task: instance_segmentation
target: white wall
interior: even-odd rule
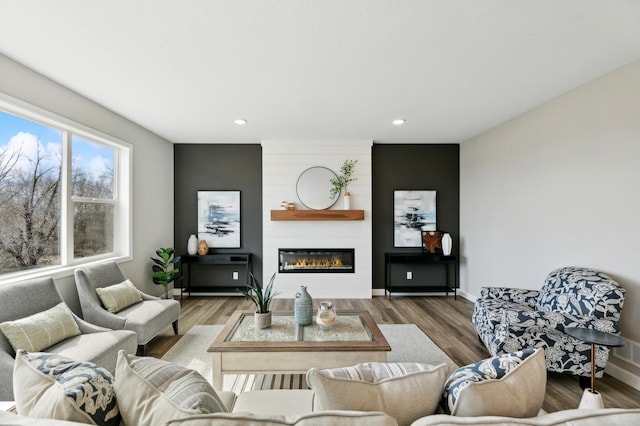
[[[478,296],[481,286],[494,285],[539,289],[548,273],[554,268],[571,265],[592,267],[601,270],[620,282],[627,291],[621,324],[623,337],[640,342],[640,267],[638,243],[640,239],[640,60],[574,90],[461,145],[461,283],[462,289],[473,296]]]
[[[292,298],[301,285],[306,285],[312,298],[371,298],[372,283],[371,154],[372,141],[292,141],[268,140],[262,142],[263,162],[263,277],[266,282],[278,268],[277,248],[355,248],[355,273],[306,274],[296,273],[278,274],[274,285],[281,293],[281,297]],[[324,166],[338,173],[345,159],[357,160],[353,175],[357,180],[348,186],[352,196],[352,209],[365,209],[365,221],[270,221],[270,210],[279,209],[283,200],[295,202],[298,209],[305,209],[296,196],[296,181],[302,172],[311,166]],[[331,209],[343,209],[343,201],[341,197]]]
[[[173,144],[126,119],[0,54],[0,91],[11,96],[130,143],[133,147],[133,260],[120,265],[124,272],[140,289],[158,295],[162,294],[163,287],[153,284],[150,278],[151,263],[149,257],[155,254],[155,248],[171,246],[173,239]],[[79,312],[79,306],[75,292],[75,285],[71,276],[57,280],[59,289],[74,311]]]

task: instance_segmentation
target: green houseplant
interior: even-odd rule
[[[268,328],[271,324],[271,317],[270,306],[272,299],[280,293],[277,291],[273,291],[273,286],[276,274],[273,274],[268,284],[264,290],[260,283],[251,272],[250,275],[250,282],[245,289],[236,289],[244,295],[247,300],[251,300],[254,304],[256,309],[255,314],[255,323],[258,328]]]
[[[178,278],[179,269],[174,266],[180,261],[180,256],[174,257],[174,249],[170,247],[168,248],[160,248],[156,250],[157,258],[151,257],[151,259],[154,263],[152,266],[152,279],[154,283],[162,285],[165,289],[165,298],[168,298],[168,284]]]
[[[332,186],[330,191],[331,199],[333,199],[340,194],[344,188],[345,195],[350,195],[348,191],[348,184],[358,179],[352,176],[353,171],[357,160],[345,160],[340,170],[340,174],[335,178],[329,179]]]

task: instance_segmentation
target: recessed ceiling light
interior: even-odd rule
[[[239,126],[247,124],[247,120],[245,119],[237,119],[233,121],[237,125],[241,125]]]
[[[391,123],[395,125],[398,126],[405,124],[406,120],[404,119],[394,119]]]

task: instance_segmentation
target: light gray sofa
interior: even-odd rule
[[[180,304],[177,300],[161,299],[140,291],[143,302],[132,305],[116,313],[112,313],[104,308],[96,292],[96,288],[103,288],[122,283],[126,278],[115,262],[109,262],[76,269],[75,273],[76,285],[82,311],[83,318],[91,323],[117,330],[131,330],[136,332],[138,341],[138,354],[144,355],[146,350],[146,344],[168,326],[172,323],[174,332],[178,335],[178,321],[180,313]]]
[[[171,421],[165,424],[176,426],[243,426],[247,425],[260,426],[288,425],[305,426],[332,425],[384,425],[392,426],[397,424],[393,418],[381,414],[352,411],[313,411],[313,398],[309,390],[267,390],[241,393],[236,400],[233,395],[221,395],[225,403],[231,407],[231,413],[223,413],[203,415],[195,415],[188,418]],[[413,422],[411,426],[482,425],[522,425],[545,426],[557,425],[592,426],[607,424],[619,426],[635,426],[640,424],[640,409],[605,408],[597,410],[574,409],[561,411],[530,418],[518,418],[493,416],[461,417],[438,414],[423,417]],[[31,426],[52,426],[79,425],[80,423],[30,418],[6,412],[0,411],[0,425]]]
[[[90,324],[73,314],[81,334],[62,341],[42,351],[60,354],[75,360],[93,362],[111,371],[115,369],[118,351],[122,349],[128,351],[134,352],[137,344],[136,334],[132,331],[120,330],[112,330]],[[0,286],[0,323],[20,319],[45,311],[64,302],[52,278],[40,278],[7,284]],[[14,349],[1,331],[0,334],[0,401],[13,401],[13,372],[15,353]]]

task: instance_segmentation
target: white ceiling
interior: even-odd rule
[[[263,139],[370,139],[383,142],[454,143],[464,141],[565,92],[640,58],[640,0],[251,0],[109,0],[0,0],[0,52],[176,143],[258,142]],[[401,117],[408,121],[403,127],[393,126],[390,120]],[[235,118],[246,118],[249,124],[240,127],[232,123]]]

